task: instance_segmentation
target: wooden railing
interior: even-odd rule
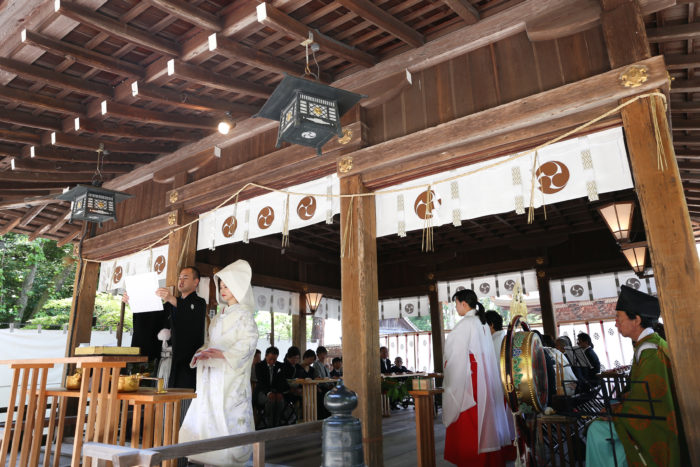
[[[322,431],[323,420],[295,425],[279,427],[265,430],[214,438],[146,449],[136,449],[129,447],[92,442],[83,444],[83,455],[96,459],[112,461],[114,467],[144,467],[157,465],[166,460],[189,456],[201,453],[252,444],[253,448],[253,467],[265,467],[265,442],[273,439],[288,438]]]

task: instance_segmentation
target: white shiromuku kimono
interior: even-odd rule
[[[226,358],[199,359],[195,365],[197,369],[197,397],[190,406],[179,432],[179,442],[185,442],[206,439],[254,431],[250,377],[252,363],[258,340],[258,330],[254,318],[254,304],[252,288],[250,284],[250,266],[246,263],[248,274],[230,268],[237,265],[238,261],[216,274],[227,286],[240,303],[225,307],[215,315],[209,326],[208,338],[203,348],[215,348],[221,350]],[[189,456],[191,461],[218,466],[243,466],[248,460],[252,452],[252,447],[248,445]],[[217,282],[217,295],[221,301]],[[239,283],[247,277],[246,284]]]
[[[504,403],[504,395],[494,350],[494,344],[488,327],[482,324],[474,310],[470,310],[455,326],[446,339],[444,361],[443,423],[447,427],[458,419],[461,413],[477,405],[478,421],[478,452],[483,453],[497,451],[511,443],[512,439]],[[472,353],[477,364],[477,385],[478,401],[474,401],[470,359]]]

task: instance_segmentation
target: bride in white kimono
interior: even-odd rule
[[[251,366],[258,340],[258,330],[254,318],[254,300],[251,282],[252,271],[250,266],[245,260],[238,260],[215,274],[218,302],[226,306],[215,315],[210,324],[205,344],[194,356],[190,365],[197,368],[197,397],[190,406],[179,432],[179,442],[186,442],[254,431],[250,378]],[[189,461],[216,466],[242,466],[248,461],[253,447],[248,445],[189,456]]]

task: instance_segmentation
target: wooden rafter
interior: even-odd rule
[[[96,163],[78,163],[58,161],[37,160],[36,158],[29,159],[24,158],[15,160],[15,171],[32,172],[61,173],[94,173],[96,169]],[[132,166],[124,164],[112,164],[108,163],[101,166],[101,171],[104,173],[118,174],[127,173],[132,170]]]
[[[61,1],[57,1],[58,8],[57,12],[74,20],[83,23],[103,32],[108,35],[118,37],[128,42],[136,44],[158,53],[172,57],[176,57],[180,55],[180,48],[178,44],[155,36],[147,32],[129,25],[100,13],[91,10],[71,2]]]
[[[35,158],[37,159],[66,162],[82,162],[96,164],[96,153],[93,151],[67,150],[53,146],[40,146],[35,148]],[[149,154],[121,154],[116,152],[112,152],[105,156],[105,162],[115,164],[140,165],[146,164],[155,160],[156,156]],[[29,146],[22,149],[22,154],[25,158],[30,156],[29,151]]]
[[[5,186],[5,182],[21,182],[25,184],[33,184],[42,185],[47,182],[52,183],[83,183],[92,181],[92,174],[76,173],[63,173],[59,174],[53,173],[32,173],[13,171],[7,171],[3,172],[0,172],[0,180]]]
[[[106,114],[133,121],[137,121],[175,127],[192,128],[214,131],[218,124],[218,120],[214,118],[201,116],[187,116],[150,110],[109,101],[106,101]],[[102,102],[94,102],[88,106],[88,115],[92,117],[102,114]]]
[[[26,30],[22,32],[23,42],[49,52],[59,55],[68,56],[80,63],[113,73],[119,76],[128,76],[134,78],[141,78],[145,75],[145,70],[139,66],[112,56],[105,55],[87,48],[82,47],[63,41],[57,40],[41,34],[31,31]]]
[[[94,119],[79,119],[80,128],[77,133],[87,132],[100,135],[106,135],[136,139],[157,140],[187,142],[191,142],[202,137],[201,133],[192,133],[179,131],[175,132],[168,130],[157,130],[150,128],[139,128],[131,126],[110,124]],[[69,133],[74,131],[74,118],[65,118],[62,124],[62,128],[64,132]]]
[[[57,132],[54,134],[45,133],[42,137],[42,144],[45,145],[53,144],[60,147],[65,147],[90,150],[97,150],[100,144],[104,144],[104,149],[109,151],[133,153],[138,152],[150,154],[162,154],[172,152],[176,147],[171,144],[159,143],[143,143],[139,142],[133,143],[108,141],[103,139],[79,135],[74,135]],[[56,142],[51,141],[53,136]]]
[[[303,71],[303,65],[301,65],[286,61],[244,45],[220,35],[215,35],[215,46],[213,51],[226,57],[261,69],[280,74],[285,73],[297,75]],[[321,80],[328,82],[332,81],[332,77],[327,73],[321,73]]]
[[[683,55],[679,55],[673,54],[665,55],[666,65],[669,70],[680,70],[700,67],[700,54],[697,53],[693,54]]]
[[[445,4],[459,16],[462,20],[468,24],[473,24],[477,22],[480,18],[480,14],[476,7],[468,0],[442,0]]]
[[[40,109],[66,113],[70,115],[77,116],[85,115],[85,108],[82,104],[39,94],[38,93],[4,86],[0,86],[0,98],[6,100],[31,106]]]
[[[373,3],[368,0],[338,0],[339,3],[362,18],[379,28],[400,39],[406,43],[414,47],[420,47],[425,43],[425,39],[423,35]]]
[[[54,131],[62,131],[62,127],[59,120],[41,116],[36,116],[31,113],[7,109],[2,109],[0,112],[0,121],[16,125],[19,125],[43,130]]]
[[[184,79],[226,91],[263,98],[267,98],[272,93],[272,89],[264,85],[257,84],[242,80],[231,78],[223,74],[204,69],[178,60],[173,60],[172,64],[168,65],[172,70],[172,75]]]
[[[12,142],[32,144],[37,146],[41,144],[41,136],[37,134],[23,131],[15,130],[0,129],[0,141],[7,141]]]
[[[223,30],[222,22],[220,18],[182,0],[145,0],[150,4],[158,8],[167,13],[203,29],[217,32]]]
[[[309,32],[313,32],[314,36],[314,41],[318,43],[323,51],[345,59],[353,63],[366,67],[373,67],[377,62],[375,57],[354,47],[348,45],[335,40],[316,30],[313,30],[306,25],[300,22],[267,3],[260,3],[257,8],[257,13],[258,21],[262,24],[276,30],[287,34],[300,42],[308,38]]]
[[[44,84],[55,86],[61,89],[67,89],[82,94],[86,94],[98,97],[107,98],[113,96],[113,91],[111,87],[95,83],[63,74],[37,66],[25,64],[16,60],[0,57],[0,68],[4,70],[24,77],[29,78]]]
[[[655,28],[647,29],[647,38],[650,43],[667,42],[671,41],[695,39],[700,38],[700,23],[689,23],[680,25],[666,26]]]

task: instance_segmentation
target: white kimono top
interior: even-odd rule
[[[258,330],[254,318],[254,307],[239,303],[227,307],[215,315],[209,326],[209,336],[204,348],[216,348],[224,353],[225,359],[215,358],[197,361],[195,365],[197,369],[197,398],[193,400],[180,429],[179,442],[192,441],[254,431],[250,377],[252,363],[258,340]],[[190,461],[219,466],[243,466],[248,460],[252,452],[252,446],[248,445],[190,456]]]
[[[447,427],[458,419],[461,413],[477,405],[478,413],[479,453],[498,451],[512,442],[504,401],[504,394],[494,351],[494,346],[488,326],[481,323],[474,310],[470,310],[455,326],[446,338],[445,347],[444,366],[443,423]],[[478,401],[474,401],[470,359],[469,354],[473,354],[477,364],[477,395]]]

